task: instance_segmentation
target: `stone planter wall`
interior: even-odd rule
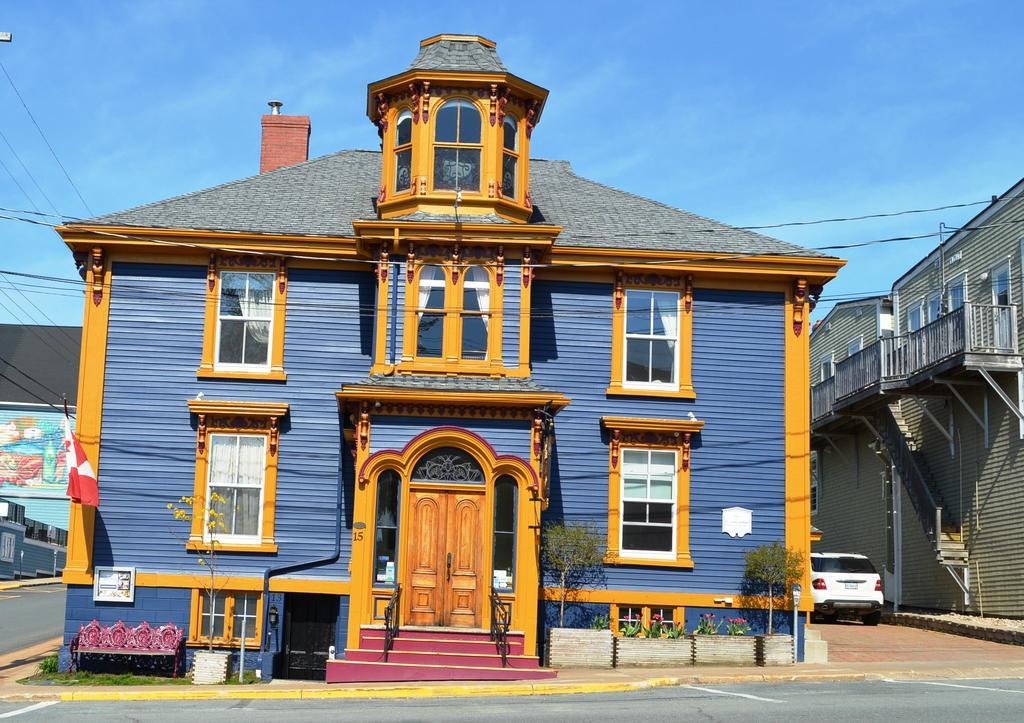
[[[761,666],[777,666],[793,664],[793,639],[791,635],[784,635],[777,634],[769,636],[757,636],[757,664]]]
[[[615,639],[615,667],[651,666],[662,667],[693,665],[693,643],[691,638],[684,637],[676,639],[662,638],[653,639],[620,637]]]
[[[756,665],[757,659],[756,651],[757,643],[757,638],[750,636],[709,635],[693,635],[694,663],[698,665]]]
[[[614,659],[614,640],[610,630],[575,629],[567,628],[551,628],[548,633],[546,657],[548,666],[554,668],[567,667],[612,668]]]
[[[196,651],[193,657],[193,684],[201,685],[206,684],[220,684],[225,682],[227,675],[229,653],[222,652]]]

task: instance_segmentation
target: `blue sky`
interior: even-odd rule
[[[551,90],[543,121],[532,138],[534,157],[569,159],[579,174],[732,224],[754,225],[980,201],[1005,190],[1024,174],[1024,56],[1019,51],[1024,6],[1010,2],[570,3],[425,3],[114,1],[99,2],[42,1],[5,4],[0,11],[0,29],[14,33],[14,43],[0,45],[2,61],[91,209],[98,215],[254,174],[258,169],[260,118],[270,97],[283,99],[286,112],[312,117],[311,157],[346,148],[376,148],[375,130],[365,117],[365,84],[403,69],[415,55],[420,39],[442,32],[476,33],[492,38],[510,70]],[[0,76],[0,128],[56,209],[69,216],[88,216],[5,80]],[[939,223],[962,224],[981,206],[892,219],[774,230],[777,237],[813,247],[938,230]],[[928,252],[935,239],[840,252],[850,262],[825,296],[884,291],[903,270]],[[0,219],[0,269],[74,277],[71,255],[52,231]],[[31,198],[30,202],[0,167],[0,208],[53,210],[2,140],[0,156]],[[41,311],[58,323],[80,324],[81,300],[24,288]],[[26,317],[0,293],[0,322]],[[35,321],[45,322],[41,313],[8,289]]]

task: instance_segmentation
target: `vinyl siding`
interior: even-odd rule
[[[279,554],[221,553],[219,561],[224,574],[259,574],[265,567],[329,555],[334,550],[336,501],[342,456],[341,424],[334,394],[341,384],[357,381],[368,373],[373,337],[373,316],[356,313],[357,307],[372,308],[374,301],[373,275],[352,272],[291,269],[289,275],[284,364],[289,379],[285,383],[195,379],[201,355],[206,267],[115,264],[111,302],[99,472],[102,503],[97,515],[94,559],[95,565],[132,565],[143,571],[191,572],[197,569],[194,555],[185,553],[183,539],[188,531],[172,520],[165,505],[193,492],[196,432],[185,402],[202,392],[206,399],[289,402],[290,410],[281,432],[275,532]],[[302,575],[346,579],[350,535],[342,535],[342,557],[334,566],[312,570]],[[346,528],[352,524],[347,505],[343,517]]]
[[[416,436],[441,426],[455,426],[480,436],[490,444],[498,455],[514,455],[529,463],[530,455],[530,420],[520,420],[440,418],[432,416],[417,417],[375,416],[372,422],[370,441],[371,452],[390,450],[400,451]]]
[[[504,309],[502,349],[502,363],[505,368],[513,369],[519,366],[520,330],[521,278],[521,266],[509,266],[506,259],[503,287]]]
[[[837,307],[812,333],[810,343],[810,373],[812,386],[821,381],[820,365],[833,354],[836,365],[847,357],[848,344],[860,335],[864,349],[876,341],[880,335],[878,320],[878,302],[867,304],[853,305]]]
[[[608,518],[608,441],[600,426],[601,415],[684,419],[691,410],[706,426],[694,441],[691,462],[690,551],[696,565],[692,571],[656,567],[606,566],[603,584],[617,589],[719,592],[739,589],[746,550],[784,537],[784,301],[781,294],[697,289],[694,297],[693,378],[698,400],[610,397],[603,393],[610,380],[612,286],[608,284],[537,281],[532,298],[531,354],[534,377],[541,385],[564,392],[573,402],[556,416],[556,448],[551,471],[551,502],[544,521],[561,519],[591,522],[606,533]],[[753,510],[753,534],[734,539],[721,532],[721,509],[739,505]]]

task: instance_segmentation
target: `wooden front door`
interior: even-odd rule
[[[411,625],[480,628],[484,585],[482,573],[483,550],[482,531],[484,495],[482,491],[413,491],[410,500],[411,523],[408,528],[407,557],[409,563],[405,587],[406,605],[405,623]]]

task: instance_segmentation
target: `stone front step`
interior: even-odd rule
[[[507,665],[503,666],[501,656],[495,652],[470,654],[435,650],[429,651],[390,651],[385,662],[383,658],[383,652],[379,650],[355,649],[345,649],[345,660],[360,662],[384,662],[422,665],[420,664],[455,666],[530,669],[539,669],[539,662],[536,657],[517,655],[507,655]]]
[[[447,665],[417,664],[390,662],[365,662],[350,660],[328,660],[327,665],[326,682],[331,683],[429,681],[510,680],[536,680],[553,678],[558,674],[554,671],[539,669],[501,668]]]

